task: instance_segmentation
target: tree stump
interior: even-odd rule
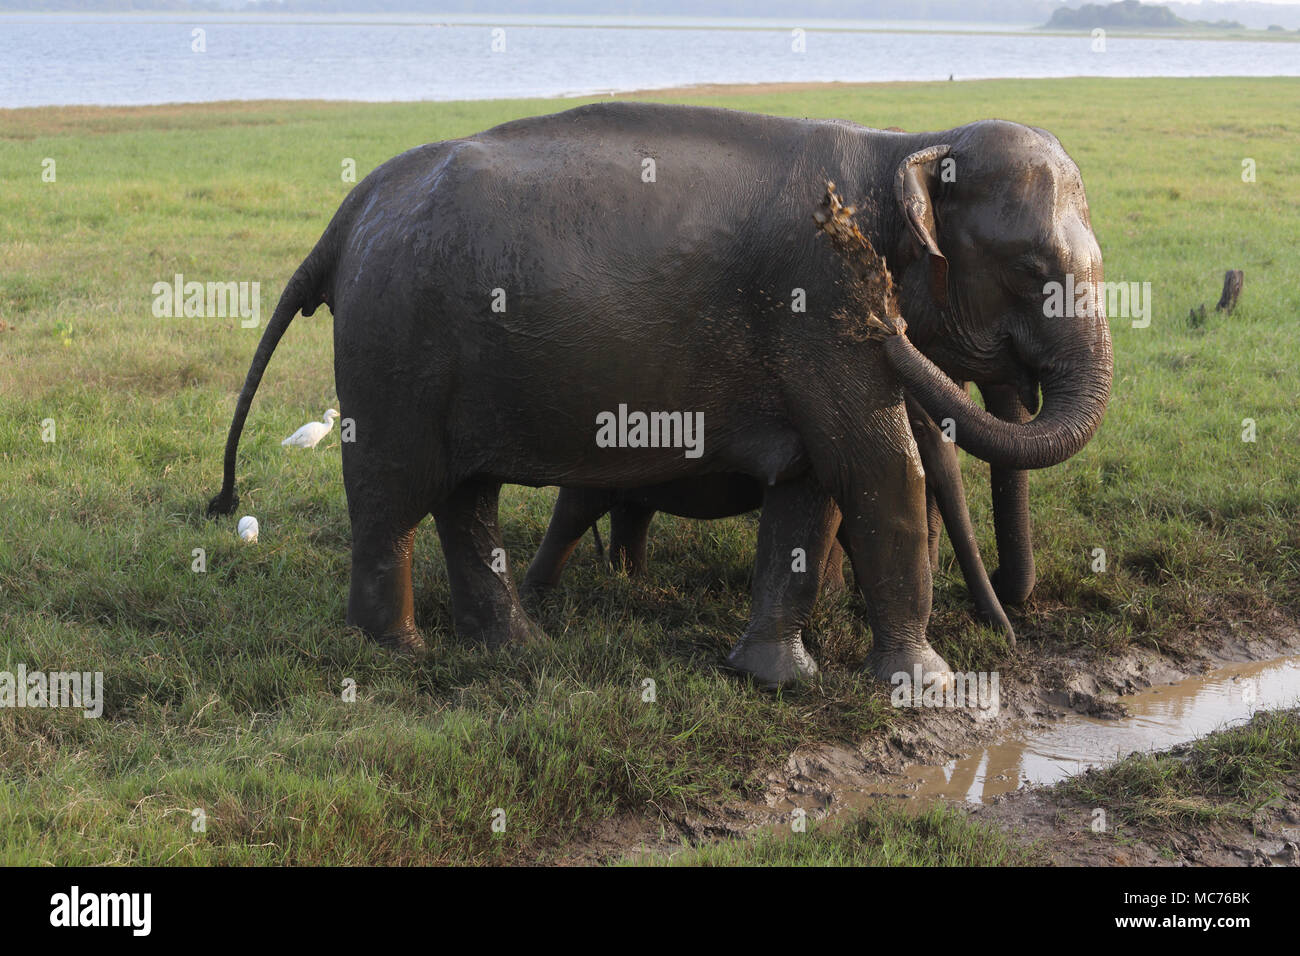
[[[1223,289],[1220,300],[1216,306],[1216,312],[1225,312],[1230,315],[1236,307],[1238,299],[1242,291],[1244,279],[1244,274],[1242,270],[1229,270],[1225,273]]]

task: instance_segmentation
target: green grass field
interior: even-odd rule
[[[417,538],[417,618],[435,654],[421,663],[388,659],[343,627],[350,556],[337,430],[313,453],[286,453],[279,440],[335,403],[329,311],[295,322],[268,369],[239,452],[240,513],[259,517],[261,543],[244,547],[229,520],[207,522],[201,509],[220,484],[220,457],[235,398],[260,333],[232,319],[154,318],[152,284],[170,279],[260,281],[263,319],[349,188],[339,173],[352,158],[358,178],[400,150],[574,103],[503,101],[447,104],[270,103],[0,111],[0,669],[104,671],[106,708],[98,721],[60,710],[0,710],[0,863],[367,863],[544,861],[562,857],[587,826],[618,814],[669,815],[761,788],[762,773],[803,740],[858,740],[888,725],[887,697],[857,670],[870,643],[851,599],[819,609],[809,645],[824,668],[817,684],[779,697],[759,692],[719,668],[746,620],[754,522],[657,519],[648,581],[610,578],[584,544],[559,595],[538,616],[552,643],[493,655],[459,643],[449,632],[449,598],[437,537],[427,525]],[[1032,605],[1012,617],[1026,647],[1048,639],[1108,653],[1132,644],[1185,649],[1198,631],[1300,611],[1300,262],[1300,80],[1085,80],[886,85],[692,99],[741,109],[934,130],[993,115],[1052,129],[1082,168],[1109,281],[1151,282],[1154,310],[1149,329],[1113,320],[1116,366],[1112,405],[1100,433],[1077,458],[1031,478],[1040,580]],[[946,549],[930,639],[953,665],[1011,668],[1009,651],[969,619],[962,580]],[[520,575],[544,529],[554,492],[507,488],[501,513],[512,564]],[[984,553],[993,554],[986,467],[966,459],[966,482]],[[1245,294],[1230,319],[1213,313],[1225,268],[1245,269]],[[1193,328],[1187,309],[1208,302],[1208,322]],[[1107,572],[1091,572],[1093,548],[1106,549]],[[192,571],[194,548],[206,550],[206,573]],[[1255,160],[1256,182],[1242,182],[1243,159]],[[656,681],[657,701],[642,702],[644,679]],[[1241,440],[1245,418],[1256,422],[1256,441]],[[43,182],[44,160],[54,159],[56,182]]]

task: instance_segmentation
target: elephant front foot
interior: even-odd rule
[[[774,689],[798,683],[814,676],[819,669],[803,644],[801,636],[797,631],[793,636],[777,640],[760,640],[746,635],[741,638],[727,658],[727,665],[737,671],[752,676],[763,689]]]
[[[873,649],[867,657],[866,667],[876,678],[890,685],[897,693],[901,691],[909,703],[920,700],[923,692],[928,688],[945,694],[953,685],[954,681],[951,668],[941,656],[923,640],[920,644],[889,648]]]

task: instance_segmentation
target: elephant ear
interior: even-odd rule
[[[936,225],[931,191],[938,178],[935,170],[939,162],[952,151],[949,145],[935,145],[911,154],[898,167],[895,186],[896,197],[913,235],[927,252],[930,269],[932,294],[941,307],[947,306],[947,278],[948,264],[935,239]]]

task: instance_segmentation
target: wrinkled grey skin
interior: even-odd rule
[[[635,577],[647,571],[648,532],[654,515],[658,511],[689,518],[718,519],[745,513],[761,507],[763,489],[757,482],[742,475],[727,474],[671,482],[665,485],[631,489],[560,489],[546,534],[525,576],[522,588],[525,601],[555,587],[567,562],[587,530],[607,512],[610,516],[609,563]],[[908,415],[925,474],[928,524],[928,550],[931,573],[937,571],[940,529],[946,526],[979,618],[998,628],[1015,645],[1014,630],[986,572],[970,520],[955,445],[948,441],[923,409],[908,400]],[[823,570],[823,592],[837,592],[843,588],[843,548],[838,540],[834,542]]]
[[[1043,282],[1100,280],[1102,267],[1078,170],[1050,133],[991,120],[937,133],[884,133],[849,124],[650,104],[601,104],[503,125],[473,137],[416,148],[380,166],[348,195],[316,247],[292,276],[257,349],[227,439],[223,486],[209,512],[231,513],[238,437],[269,357],[296,313],[328,304],[334,314],[336,387],[356,440],[343,444],[343,473],[353,537],[348,621],[386,646],[411,650],[423,645],[413,617],[410,566],[415,526],[432,512],[446,558],[456,631],[494,647],[539,633],[519,604],[512,576],[494,571],[494,555],[503,554],[496,504],[501,483],[626,489],[718,473],[744,474],[764,486],[750,623],[729,661],[768,685],[793,681],[816,670],[800,639],[833,540],[835,511],[875,638],[867,665],[876,676],[950,671],[924,636],[931,602],[924,478],[902,398],[904,385],[935,420],[953,417],[964,446],[1000,468],[1048,467],[1074,454],[1099,427],[1109,392],[1112,352],[1104,314],[1044,320]],[[862,335],[852,268],[809,225],[829,180],[869,210],[859,223],[898,276],[909,332],[875,340]],[[688,459],[679,448],[599,448],[595,418],[623,402],[633,409],[702,412],[706,423],[703,455]],[[1042,410],[1026,425],[1007,424],[976,407],[953,380],[1008,386],[1029,406],[1042,386]],[[787,300],[794,288],[807,290],[807,313],[792,314]],[[790,553],[804,547],[809,571],[792,574]],[[940,178],[945,158],[955,160],[956,182]],[[656,160],[656,182],[641,178],[647,156]]]

